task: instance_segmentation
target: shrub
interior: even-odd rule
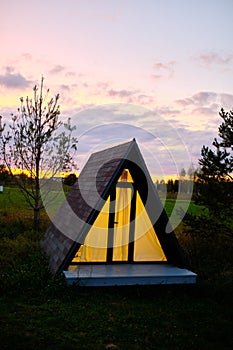
[[[0,241],[0,291],[6,293],[14,295],[18,294],[23,295],[38,295],[42,292],[45,296],[48,293],[59,293],[60,288],[63,289],[65,285],[65,282],[62,276],[53,276],[48,267],[48,263],[46,255],[41,251],[38,240],[34,235],[31,239],[32,234],[29,232],[17,236],[13,238],[5,237]]]

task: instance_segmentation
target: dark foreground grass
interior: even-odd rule
[[[232,332],[231,321],[233,317],[229,293],[220,294],[207,291],[203,286],[196,286],[146,286],[98,288],[85,288],[73,290],[69,288],[63,288],[63,293],[59,295],[49,295],[44,299],[45,295],[35,296],[27,300],[24,295],[11,298],[5,296],[1,298],[1,349],[232,349]]]
[[[101,288],[67,287],[63,276],[53,277],[49,271],[46,256],[40,251],[39,240],[43,232],[35,234],[30,228],[32,223],[23,204],[17,207],[17,202],[21,197],[13,201],[11,192],[12,207],[9,203],[7,212],[0,206],[1,223],[0,236],[0,349],[88,349],[125,349],[129,350],[146,349],[221,349],[225,350],[233,348],[232,333],[233,306],[232,297],[233,293],[232,278],[232,250],[228,242],[208,240],[191,242],[184,237],[183,244],[190,249],[190,255],[195,258],[192,268],[199,274],[198,284],[193,285],[112,287]],[[17,216],[13,214],[18,207]]]

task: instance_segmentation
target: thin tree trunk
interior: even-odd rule
[[[33,224],[35,232],[36,231],[38,231],[39,227],[39,208],[34,208],[34,219]]]
[[[36,168],[36,169],[35,188],[35,198],[34,215],[34,229],[37,230],[39,229],[39,221],[40,203],[40,192],[39,175],[39,168],[37,163]]]

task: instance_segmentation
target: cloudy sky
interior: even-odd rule
[[[45,78],[45,84],[53,94],[60,92],[61,116],[65,121],[69,115],[77,127],[76,134],[80,140],[78,166],[81,167],[87,153],[136,137],[152,172],[158,174],[175,174],[182,167],[188,168],[192,162],[196,167],[202,145],[211,145],[212,140],[216,135],[220,120],[218,113],[221,107],[229,111],[233,106],[233,46],[232,42],[233,26],[232,16],[233,8],[232,0],[108,0],[51,0],[43,1],[23,0],[19,1],[9,0],[1,3],[0,37],[1,41],[0,70],[0,113],[6,120],[10,118],[10,112],[16,112],[21,96],[30,96],[34,85],[39,83],[42,73]]]

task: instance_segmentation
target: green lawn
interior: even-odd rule
[[[26,212],[28,211],[30,207],[29,206],[26,202],[22,193],[18,188],[12,187],[4,187],[3,193],[0,194],[0,207],[1,213],[6,212],[12,213],[16,210],[21,213],[25,211]]]
[[[3,214],[14,214],[14,215],[18,213],[28,215],[32,214],[32,210],[29,205],[25,201],[24,196],[18,188],[10,187],[5,187],[3,192],[0,196],[0,213]],[[188,200],[180,200],[176,202],[179,208],[187,209],[186,208],[188,204],[189,206],[188,212],[199,215],[203,210],[205,208],[195,205],[191,200],[190,204]],[[172,199],[166,199],[163,203],[165,202],[165,209],[169,217],[170,216],[174,207],[176,200]],[[56,208],[58,208],[61,201],[59,196],[56,200],[57,203]],[[53,196],[54,194],[50,195]]]
[[[200,245],[196,240],[188,244],[199,259],[199,263],[192,266],[199,275],[197,285],[116,287],[96,288],[76,288],[67,286],[62,276],[53,277],[48,270],[47,259],[41,251],[38,242],[43,232],[36,234],[32,231],[30,217],[31,213],[18,189],[6,188],[0,196],[0,213],[1,217],[0,238],[0,328],[0,349],[81,349],[125,349],[129,350],[144,349],[194,349],[198,350],[205,349],[227,350],[233,348],[232,333],[233,305],[232,300],[232,266],[230,245],[225,242],[203,241]],[[203,209],[191,203],[189,209],[199,215]],[[167,199],[165,209],[171,212],[174,201]],[[188,238],[184,237],[184,242],[187,243]],[[45,221],[44,228],[49,223]]]
[[[175,205],[176,205],[176,209],[175,210],[183,209],[184,211],[194,215],[200,215],[205,212],[206,214],[207,212],[207,211],[203,206],[199,206],[194,203],[193,201],[182,200],[168,199],[164,200],[166,201],[161,201],[164,203],[164,207],[168,216],[170,217],[172,213]],[[172,214],[176,215],[178,218],[178,214],[175,212],[175,213]]]

